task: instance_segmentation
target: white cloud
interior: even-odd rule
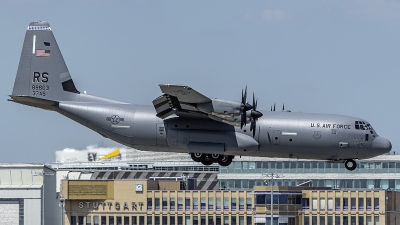
[[[283,10],[275,9],[267,9],[262,12],[262,18],[265,22],[270,23],[274,23],[288,20],[289,19],[289,15],[285,12]]]
[[[357,1],[355,5],[354,4],[354,8],[349,11],[351,14],[368,16],[378,18],[391,19],[396,18],[400,18],[400,3],[399,1],[391,0],[363,0],[361,1]]]

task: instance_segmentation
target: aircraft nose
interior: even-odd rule
[[[375,150],[380,150],[384,152],[385,153],[390,152],[392,145],[390,141],[382,137],[377,137],[373,140],[372,145],[372,149]]]

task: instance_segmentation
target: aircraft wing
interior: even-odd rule
[[[157,113],[157,116],[163,119],[174,114],[181,117],[193,116],[197,118],[207,118],[235,126],[240,126],[250,122],[250,111],[245,112],[245,115],[242,115],[241,110],[243,107],[240,101],[238,102],[220,99],[211,99],[200,93],[188,86],[164,84],[159,85],[161,90],[164,94],[152,101]]]
[[[212,100],[202,94],[187,86],[178,85],[160,84],[160,89],[165,94],[153,100],[153,104],[157,112],[157,116],[163,119],[173,114],[180,116],[188,113],[207,117],[207,115],[196,108],[197,104],[207,103],[211,103]]]

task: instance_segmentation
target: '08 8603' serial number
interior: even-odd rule
[[[33,96],[44,96],[46,95],[46,91],[49,90],[49,85],[32,85],[32,89],[33,93],[32,91]]]

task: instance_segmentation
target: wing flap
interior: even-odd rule
[[[159,84],[160,88],[163,93],[172,96],[176,97],[181,102],[194,103],[194,104],[210,102],[212,100],[207,97],[191,88],[187,86],[177,85],[163,84]]]

